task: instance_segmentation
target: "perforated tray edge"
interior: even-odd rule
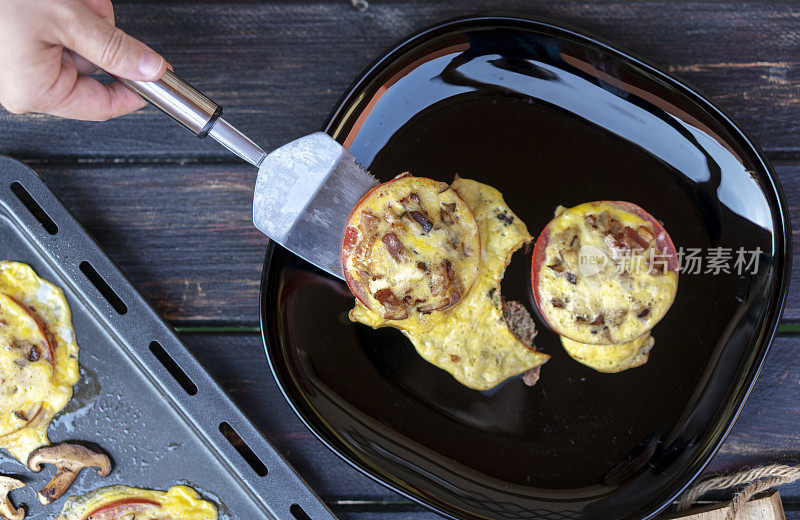
[[[139,292],[34,171],[12,158],[0,156],[0,202],[16,222],[27,234],[30,241],[80,296],[100,324],[127,349],[129,357],[158,389],[173,408],[253,500],[264,512],[277,520],[315,520],[336,519],[333,514],[307,484],[231,400],[183,343],[169,325],[160,317]],[[197,387],[196,393],[190,395],[149,348],[155,340]],[[121,315],[80,269],[82,262],[88,262],[127,307],[127,311]],[[229,425],[267,468],[267,474],[261,477],[224,435],[222,429],[224,424]],[[59,229],[52,235],[10,188],[15,182],[20,184]]]

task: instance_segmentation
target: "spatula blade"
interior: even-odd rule
[[[253,219],[256,227],[276,242],[316,266],[339,278],[343,278],[340,256],[341,239],[350,213],[364,194],[378,184],[375,178],[357,164],[354,156],[328,135],[318,132],[293,141],[268,154],[260,165],[254,193]]]

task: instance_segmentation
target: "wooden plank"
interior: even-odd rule
[[[403,499],[363,476],[325,448],[299,421],[284,400],[268,369],[259,336],[254,334],[231,335],[221,334],[188,334],[183,337],[188,345],[243,410],[320,494],[329,502],[347,504],[347,508],[359,508],[354,502],[394,502]],[[735,471],[746,465],[756,465],[768,462],[797,460],[800,432],[797,427],[800,409],[796,396],[800,378],[800,351],[797,337],[783,336],[776,341],[740,418],[706,472]],[[800,506],[800,483],[780,488],[784,503]]]
[[[117,4],[118,24],[165,54],[180,74],[224,105],[227,117],[268,150],[320,127],[342,92],[373,59],[402,37],[436,21],[458,15],[494,9],[513,10],[556,20],[592,32],[655,62],[700,88],[741,122],[771,154],[795,157],[800,151],[797,137],[800,125],[800,34],[796,29],[800,6],[790,2],[737,2],[697,1],[592,2],[588,1],[536,2],[517,0],[429,2],[421,1],[376,1],[363,13],[352,8],[345,0],[300,2],[228,3],[187,3]],[[88,159],[115,158],[164,159],[211,158],[230,157],[220,146],[195,139],[151,108],[105,124],[64,121],[37,115],[14,117],[0,110],[0,152],[25,158],[66,157]]]
[[[181,323],[189,321],[213,324],[257,325],[261,269],[268,239],[252,225],[252,193],[256,170],[246,165],[140,166],[125,167],[88,165],[80,166],[49,165],[37,168],[51,187],[161,314],[173,322]]]
[[[168,319],[178,324],[258,326],[258,314],[260,275],[267,240],[251,224],[251,207],[254,170],[246,165],[132,165],[122,168],[116,165],[37,164],[36,168],[45,180],[157,309]],[[786,192],[794,222],[800,222],[800,165],[778,167],[777,171]],[[796,290],[790,296],[784,316],[785,320],[800,320],[800,294]],[[795,258],[793,278],[800,285],[800,259]],[[795,243],[800,243],[799,230],[795,229]]]

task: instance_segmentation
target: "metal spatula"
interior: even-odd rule
[[[378,182],[357,164],[354,156],[328,135],[320,132],[300,138],[268,154],[261,148],[221,117],[222,107],[168,70],[161,80],[153,82],[131,81],[117,78],[198,137],[211,137],[235,154],[259,169],[254,192],[253,219],[256,227],[276,242],[318,267],[339,278],[343,278],[339,253],[343,232],[350,213],[362,196]]]

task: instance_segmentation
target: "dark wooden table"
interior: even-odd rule
[[[268,150],[319,128],[346,86],[384,49],[410,32],[444,18],[487,9],[516,10],[553,19],[595,33],[655,62],[703,91],[752,133],[775,165],[796,222],[800,222],[800,4],[788,2],[648,1],[494,1],[374,0],[368,10],[360,13],[345,0],[251,2],[195,1],[187,3],[117,0],[118,25],[165,54],[180,74],[223,104],[228,118]],[[259,282],[266,240],[249,222],[254,171],[213,143],[196,140],[150,107],[137,113],[106,123],[71,122],[38,115],[15,117],[0,110],[0,152],[24,160],[36,169],[160,312],[178,329],[184,339],[243,409],[342,518],[429,519],[437,517],[362,476],[322,446],[290,412],[268,371],[258,331]],[[792,290],[789,297],[782,326],[760,378],[732,433],[710,465],[709,471],[729,470],[769,461],[797,461],[800,450],[800,360],[795,333],[800,332],[800,291]],[[781,489],[789,518],[800,519],[800,484]],[[795,258],[793,278],[800,278],[800,259]]]

